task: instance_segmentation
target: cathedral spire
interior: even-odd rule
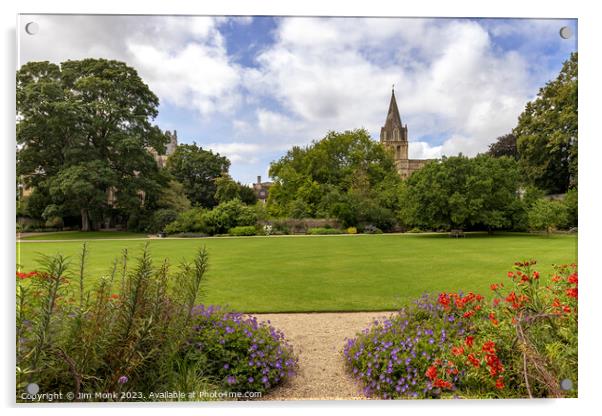
[[[402,125],[398,108],[394,92],[394,85],[393,83],[391,99],[385,123],[384,130],[392,130],[396,128],[400,130],[402,129]]]

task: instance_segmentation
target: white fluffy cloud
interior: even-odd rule
[[[277,34],[277,42],[258,57],[260,68],[247,74],[248,84],[255,87],[254,93],[267,92],[278,100],[289,115],[258,110],[258,125],[263,132],[289,132],[300,140],[319,137],[306,134],[334,129],[365,127],[373,132],[378,132],[384,120],[390,95],[390,85],[395,83],[397,100],[403,121],[409,125],[410,141],[419,140],[424,136],[447,134],[448,138],[443,144],[430,145],[423,141],[410,146],[410,153],[430,157],[459,153],[472,154],[485,150],[488,143],[511,129],[530,94],[527,65],[523,57],[516,53],[496,51],[488,33],[480,24],[472,21],[431,21],[407,19],[331,19],[295,18],[283,20]],[[286,127],[295,123],[304,126],[302,130]]]
[[[327,131],[365,127],[376,137],[384,121],[390,97],[390,87],[394,84],[402,120],[409,128],[410,158],[431,158],[462,153],[471,155],[484,150],[497,137],[510,131],[527,101],[533,98],[539,86],[554,75],[548,62],[558,58],[544,52],[543,45],[567,56],[574,44],[563,42],[557,34],[560,22],[548,20],[535,21],[367,18],[282,18],[277,20],[272,42],[257,46],[258,39],[249,38],[247,51],[256,50],[255,66],[244,66],[229,53],[229,42],[237,42],[239,54],[245,40],[228,38],[223,29],[227,25],[234,30],[254,23],[251,17],[220,18],[204,17],[121,16],[48,16],[22,16],[20,26],[33,19],[41,26],[38,35],[20,37],[20,64],[32,60],[50,60],[56,62],[87,57],[102,57],[123,60],[135,67],[162,102],[184,110],[195,110],[204,125],[219,123],[209,135],[194,126],[195,120],[188,121],[188,130],[196,132],[202,137],[182,137],[184,141],[196,139],[203,145],[228,156],[232,161],[260,171],[269,163],[261,158],[267,152],[283,152],[294,144],[304,144],[324,136]],[[500,47],[499,39],[512,38],[513,47]],[[182,121],[177,118],[166,123],[176,125]]]

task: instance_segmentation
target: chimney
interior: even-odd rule
[[[257,183],[260,184],[261,184],[261,176],[257,176]]]

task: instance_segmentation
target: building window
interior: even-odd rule
[[[397,146],[396,147],[396,157],[399,159],[401,155],[401,146],[399,145]]]

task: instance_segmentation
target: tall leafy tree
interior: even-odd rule
[[[574,52],[564,64],[558,77],[541,88],[536,99],[528,103],[524,111],[519,118],[517,127],[512,131],[517,138],[517,146],[520,157],[521,167],[528,180],[536,186],[550,193],[564,193],[571,187],[577,187],[577,175],[578,163],[577,159],[578,129],[578,55]]]
[[[518,154],[516,140],[516,136],[511,133],[498,137],[494,143],[490,144],[487,154],[494,157],[498,157],[507,156],[518,160]]]
[[[516,161],[508,157],[496,158],[486,155],[480,155],[475,158],[469,158],[462,156],[444,158],[438,162],[429,163],[410,177],[403,193],[401,215],[404,224],[436,229],[476,227],[492,230],[510,226],[518,199],[519,175]]]
[[[163,181],[153,158],[147,149],[152,148],[163,153],[168,138],[151,122],[157,115],[158,99],[132,68],[122,62],[102,59],[86,59],[79,61],[67,61],[58,65],[47,62],[30,62],[22,66],[16,73],[17,99],[17,173],[26,185],[39,194],[47,196],[45,211],[47,215],[81,215],[82,230],[90,229],[90,219],[99,220],[107,207],[107,197],[110,189],[115,192],[116,206],[127,212],[138,209],[141,203],[141,195],[156,192],[161,186]]]
[[[330,132],[323,138],[304,148],[294,147],[281,159],[271,164],[269,173],[274,180],[268,199],[268,210],[273,215],[285,217],[336,217],[348,225],[358,225],[362,223],[370,223],[389,228],[394,220],[393,212],[397,207],[397,188],[401,182],[392,157],[381,144],[374,141],[365,129],[341,132]]]
[[[215,195],[217,189],[216,180],[223,174],[228,172],[230,162],[226,157],[215,154],[211,151],[205,150],[194,143],[179,145],[176,149],[169,157],[166,164],[167,169],[184,187],[187,196],[193,205],[211,208],[217,205],[217,201]]]

